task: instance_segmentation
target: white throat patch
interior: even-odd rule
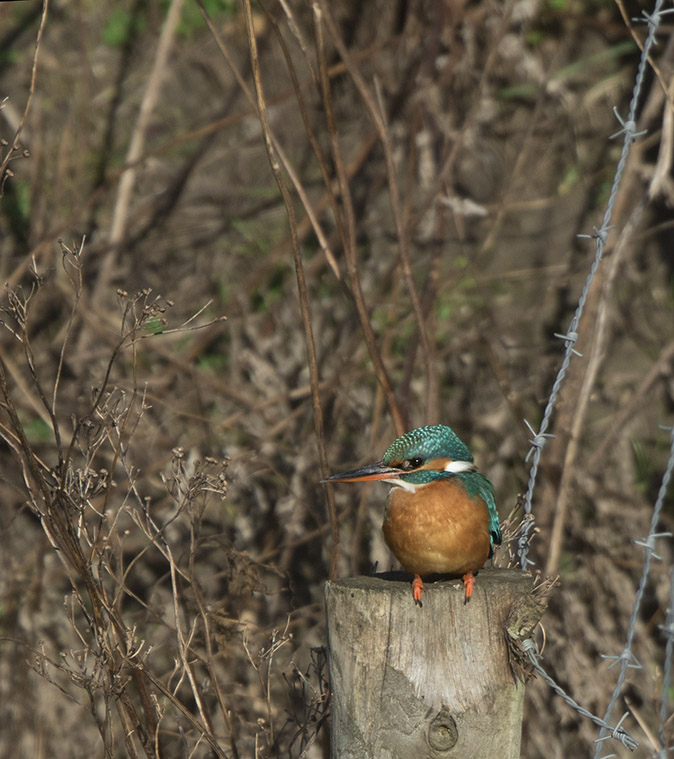
[[[398,478],[394,479],[387,479],[383,481],[395,487],[399,487],[415,494],[417,486],[413,484]]]

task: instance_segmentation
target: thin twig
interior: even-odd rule
[[[382,360],[365,302],[358,269],[355,213],[334,113],[328,72],[327,57],[323,26],[323,10],[320,2],[312,2],[316,45],[324,110],[331,143],[332,154],[336,169],[343,210],[343,223],[336,219],[342,240],[348,278],[359,322],[377,379],[382,388],[397,435],[402,434],[407,426],[387,371]]]
[[[323,417],[320,399],[318,366],[301,251],[297,233],[297,226],[292,199],[279,165],[274,148],[267,118],[266,103],[262,84],[259,60],[250,0],[244,0],[244,8],[253,76],[260,121],[269,163],[276,182],[283,198],[289,225],[298,290],[302,323],[304,332],[312,394],[314,428],[317,441],[322,478],[329,476],[329,470],[325,445]],[[328,487],[326,490],[332,542],[330,554],[330,578],[336,577],[339,554],[339,527],[333,489]]]
[[[157,103],[168,65],[169,56],[180,18],[184,0],[171,0],[162,29],[152,67],[145,89],[138,116],[130,142],[125,163],[133,166],[142,155],[151,117]],[[118,247],[126,234],[127,220],[137,173],[136,168],[129,168],[121,175],[109,235],[110,251],[102,262],[93,295],[94,300],[99,297],[107,286],[117,260]]]
[[[15,133],[11,146],[9,146],[6,154],[0,165],[0,199],[3,196],[7,166],[14,151],[18,150],[19,144],[19,139],[27,121],[31,106],[35,90],[38,64],[38,59],[43,33],[46,23],[48,10],[49,0],[43,0],[40,24],[38,29],[33,57],[31,76],[27,101],[20,121]]]

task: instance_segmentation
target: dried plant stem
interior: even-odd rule
[[[110,174],[103,184],[96,189],[65,218],[60,218],[42,237],[34,247],[14,269],[6,281],[10,287],[15,286],[30,267],[33,259],[40,260],[51,253],[53,240],[65,235],[80,223],[82,219],[120,179],[127,171],[135,169],[145,163],[149,158],[162,155],[179,147],[237,124],[257,111],[253,108],[247,108],[171,138],[142,154],[135,161],[127,162],[118,170]],[[395,37],[382,44],[377,44],[358,52],[352,57],[358,62],[370,59],[383,49],[397,42]],[[346,173],[350,176],[358,170],[374,145],[374,140],[367,139],[361,155],[353,161]],[[292,88],[269,97],[268,103],[277,104],[284,102],[293,94]],[[331,79],[344,73],[344,64],[338,63],[329,67],[328,74]],[[310,80],[306,79],[299,84],[304,90],[310,84]],[[109,244],[100,246],[100,252],[105,253],[111,248]],[[317,217],[323,204],[322,200],[316,207]]]
[[[266,105],[261,79],[259,60],[250,0],[244,0],[243,4],[256,97],[265,146],[271,169],[284,201],[289,225],[298,290],[302,323],[304,332],[312,394],[314,427],[318,445],[321,473],[324,478],[329,475],[329,470],[324,435],[323,415],[320,401],[318,367],[308,299],[308,295],[293,203],[290,193],[280,168],[274,148],[267,118]],[[340,538],[336,507],[333,490],[329,486],[326,490],[332,542],[330,553],[330,578],[336,578]]]
[[[389,132],[385,119],[385,114],[381,97],[378,103],[370,92],[362,76],[352,60],[326,3],[321,0],[321,12],[331,35],[331,39],[336,48],[364,102],[376,129],[384,150],[390,199],[396,226],[401,265],[410,298],[423,353],[426,372],[426,423],[435,423],[438,419],[438,387],[434,364],[432,344],[428,337],[421,305],[413,275],[407,242],[406,222],[404,218]]]
[[[326,196],[338,225],[342,224],[330,171],[307,113],[307,109],[300,82],[289,49],[274,17],[263,3],[263,8],[273,29],[284,56],[287,68],[291,78],[295,95],[308,139],[318,163],[326,190]],[[337,279],[341,279],[341,275],[338,265],[321,229],[311,212],[311,208],[305,200],[306,194],[300,196],[308,216],[311,221],[327,260]],[[284,4],[284,10],[289,16],[289,24],[291,29],[295,30],[296,26],[289,8]],[[311,62],[303,46],[307,63],[311,68]],[[291,175],[294,185],[298,188],[299,182]]]
[[[321,88],[326,119],[331,144],[332,154],[337,174],[339,189],[343,210],[343,222],[339,214],[336,219],[342,241],[349,283],[360,325],[378,382],[382,388],[397,434],[403,434],[407,425],[379,351],[362,290],[358,268],[357,255],[355,215],[344,161],[338,135],[332,102],[322,18],[323,12],[319,2],[312,3]]]
[[[33,57],[30,83],[28,95],[23,113],[11,144],[8,148],[5,156],[0,164],[0,198],[2,198],[6,177],[6,169],[14,151],[18,149],[19,145],[19,139],[27,121],[31,106],[35,90],[39,54],[43,33],[46,23],[48,11],[49,0],[43,0],[41,17],[38,29]]]
[[[171,0],[161,32],[153,65],[145,90],[139,113],[131,139],[125,162],[128,167],[121,176],[109,236],[110,250],[102,263],[92,299],[96,301],[107,287],[117,260],[118,248],[126,233],[128,214],[137,172],[136,165],[143,152],[151,117],[158,100],[169,59],[171,49],[180,17],[184,0]]]

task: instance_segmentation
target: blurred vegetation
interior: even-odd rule
[[[0,3],[2,95],[1,124],[0,276],[6,284],[0,340],[0,756],[327,757],[329,712],[321,584],[332,572],[344,576],[392,565],[379,528],[385,490],[371,486],[328,492],[318,483],[325,473],[377,459],[401,429],[443,421],[458,431],[495,485],[503,519],[513,510],[528,478],[526,418],[536,430],[560,362],[562,341],[595,252],[592,240],[577,238],[599,224],[621,146],[608,139],[630,98],[644,26],[628,27],[613,2],[478,2],[257,3],[247,27],[243,6],[226,0],[122,0],[113,4],[49,2],[29,107],[15,147],[29,92],[41,6],[31,3]],[[671,103],[650,68],[637,126],[649,131],[636,142],[621,185],[606,257],[589,297],[577,349],[543,458],[533,505],[538,527],[531,554],[538,570],[562,577],[545,619],[545,666],[584,707],[603,714],[616,675],[599,656],[621,651],[644,553],[632,540],[645,536],[667,455],[674,400],[674,267],[672,251]],[[659,541],[633,649],[643,669],[630,671],[622,705],[645,758],[657,733],[671,541]],[[588,755],[596,734],[536,679],[528,685],[522,756],[531,759]],[[663,25],[653,63],[664,82],[671,82],[674,36]],[[277,173],[272,173],[255,99],[254,74],[258,76]],[[668,496],[661,532],[674,527],[674,498]],[[565,517],[558,507],[562,483],[571,489]],[[633,2],[625,9],[628,19],[653,8]],[[573,429],[580,429],[575,455],[567,457]]]

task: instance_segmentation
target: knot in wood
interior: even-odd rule
[[[447,751],[454,747],[458,740],[458,732],[456,723],[446,707],[444,705],[429,725],[428,734],[427,738],[429,743],[432,748],[438,751]]]

